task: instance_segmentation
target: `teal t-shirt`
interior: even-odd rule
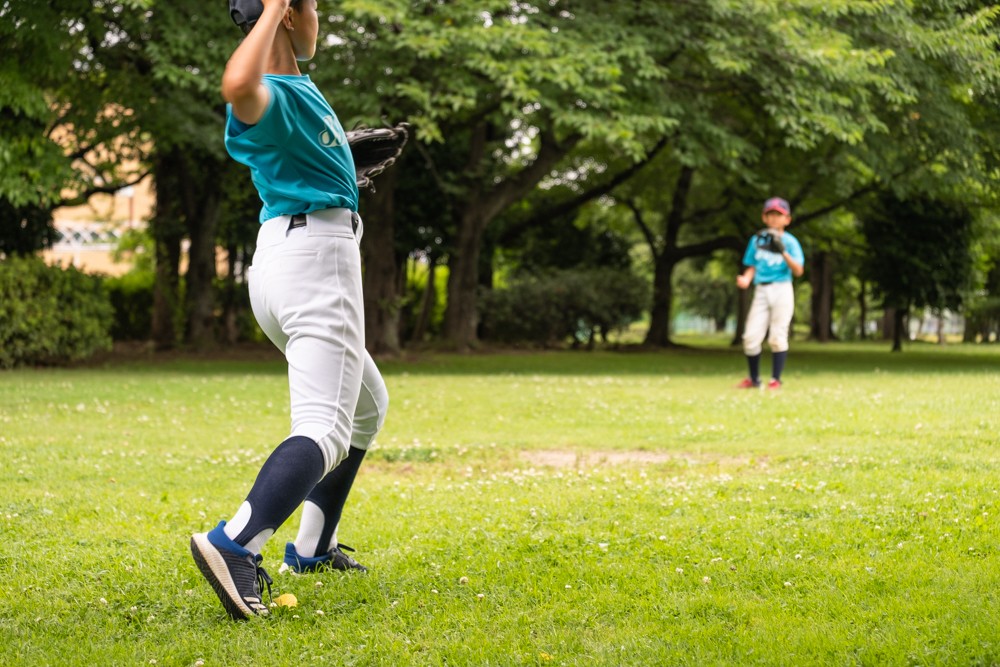
[[[787,282],[792,280],[791,270],[787,263],[781,255],[762,248],[761,244],[765,242],[758,233],[751,238],[746,249],[742,262],[746,266],[755,267],[754,284],[780,282]],[[784,231],[780,238],[790,256],[799,264],[804,264],[804,254],[800,243],[791,233]]]
[[[263,203],[259,218],[261,222],[282,215],[291,215],[329,208],[345,208],[357,212],[358,198],[353,158],[343,129],[335,113],[308,75],[281,75],[265,74],[262,81],[271,94],[267,110],[255,125],[247,125],[233,115],[231,105],[227,105],[225,145],[233,159],[250,167],[252,180]]]

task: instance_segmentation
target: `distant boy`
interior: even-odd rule
[[[749,376],[739,384],[738,388],[756,388],[761,386],[760,367],[763,340],[769,331],[768,342],[772,352],[772,376],[767,386],[771,389],[781,388],[781,376],[786,362],[788,347],[788,334],[794,310],[794,295],[792,279],[803,275],[804,255],[799,241],[785,230],[792,220],[790,205],[785,199],[775,197],[767,200],[763,206],[762,219],[766,227],[751,237],[743,258],[744,271],[737,276],[736,283],[740,289],[746,289],[753,283],[754,292],[743,335],[743,345],[749,368]]]

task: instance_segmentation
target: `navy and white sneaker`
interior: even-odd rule
[[[344,571],[354,570],[366,572],[367,568],[360,564],[342,550],[354,552],[352,548],[344,544],[340,544],[321,556],[313,557],[305,557],[298,554],[293,542],[287,542],[285,552],[284,563],[290,569],[297,573],[313,572],[325,569],[332,569]]]
[[[211,585],[229,615],[235,620],[244,620],[256,615],[268,615],[268,610],[262,599],[263,590],[265,586],[270,597],[272,580],[261,566],[262,556],[251,552],[230,539],[223,530],[226,521],[222,521],[211,532],[193,534],[190,544],[193,557],[201,572]]]

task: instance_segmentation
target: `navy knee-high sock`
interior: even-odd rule
[[[755,384],[760,382],[760,374],[759,369],[760,367],[761,353],[752,356],[746,354],[748,362],[750,378]]]
[[[772,377],[780,381],[787,357],[787,351],[773,352]]]
[[[327,548],[341,518],[344,506],[367,450],[350,446],[348,456],[336,468],[325,476],[312,490],[305,499],[313,503],[322,510],[324,517],[324,523],[318,544],[321,551]]]
[[[281,443],[265,461],[246,499],[251,508],[251,515],[248,523],[233,541],[243,546],[264,530],[276,530],[296,509],[321,478],[325,468],[324,457],[317,443],[306,436],[292,436]]]

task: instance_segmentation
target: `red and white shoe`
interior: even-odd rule
[[[780,380],[774,379],[773,378],[768,382],[767,387],[769,389],[779,389],[783,386]]]
[[[760,387],[760,382],[755,382],[750,378],[746,378],[735,387],[741,389],[751,389]]]

